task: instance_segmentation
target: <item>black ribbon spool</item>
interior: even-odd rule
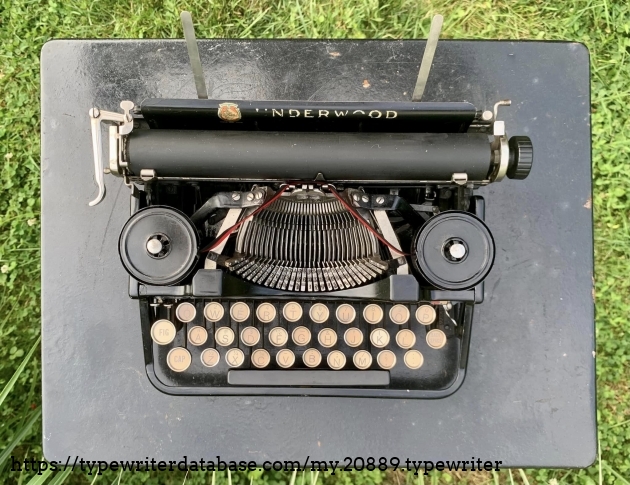
[[[442,290],[464,290],[472,288],[483,281],[493,266],[495,254],[495,247],[493,238],[488,228],[480,219],[468,212],[456,211],[446,211],[429,219],[416,234],[412,246],[412,260],[416,269],[428,283]],[[459,244],[451,252],[451,246]]]
[[[199,236],[193,224],[187,216],[179,211],[170,207],[160,206],[152,206],[140,210],[130,217],[123,228],[119,240],[119,253],[123,266],[132,277],[144,284],[165,286],[177,284],[187,277],[195,266],[198,260]]]

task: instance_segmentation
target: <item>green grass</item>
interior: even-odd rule
[[[0,388],[8,391],[0,395],[0,481],[8,483],[29,483],[30,474],[7,473],[6,449],[20,457],[41,458],[41,376],[38,340],[40,283],[39,242],[40,218],[39,181],[39,54],[43,43],[52,38],[180,38],[179,10],[187,9],[193,12],[199,37],[407,38],[426,37],[433,13],[445,15],[443,38],[555,39],[584,42],[590,48],[592,65],[592,101],[596,270],[598,386],[598,413],[601,459],[587,470],[534,470],[464,475],[435,474],[422,480],[400,473],[358,473],[317,476],[318,483],[406,484],[471,483],[628,484],[630,475],[630,343],[628,319],[630,312],[630,143],[627,135],[630,131],[630,6],[621,0],[526,1],[419,0],[362,1],[288,1],[224,0],[179,2],[154,0],[129,2],[81,0],[49,1],[25,0],[0,0]],[[106,483],[233,483],[311,483],[312,476],[257,472],[249,474],[217,475],[180,474],[108,473],[95,482]],[[93,477],[77,474],[48,476],[40,483],[92,483]]]

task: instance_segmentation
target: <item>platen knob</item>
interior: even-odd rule
[[[533,161],[533,146],[530,138],[525,136],[514,136],[509,139],[509,160],[507,172],[507,178],[521,180],[526,178],[529,174],[531,170]]]

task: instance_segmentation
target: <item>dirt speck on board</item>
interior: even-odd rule
[[[583,207],[587,209],[591,209],[592,207],[592,199],[593,198],[589,197],[586,202],[583,206]]]
[[[340,57],[341,55],[341,53],[339,52],[333,51],[335,52],[329,52],[329,55],[334,58]]]
[[[366,79],[365,79],[362,84],[365,89],[366,87],[366,89],[370,87],[371,86],[370,82]]]

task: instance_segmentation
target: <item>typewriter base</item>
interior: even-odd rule
[[[428,460],[484,458],[502,460],[502,467],[578,467],[590,465],[596,456],[592,247],[588,51],[575,43],[455,41],[440,42],[425,94],[426,101],[467,100],[484,107],[498,99],[511,98],[514,106],[500,109],[511,131],[530,135],[537,148],[537,165],[525,183],[505,181],[480,190],[487,200],[486,221],[498,243],[495,265],[486,281],[484,304],[476,306],[466,378],[459,390],[445,399],[380,399],[284,396],[172,396],[159,391],[147,380],[137,300],[128,298],[127,276],[117,254],[118,235],[129,215],[129,192],[121,181],[107,182],[108,199],[94,209],[86,204],[95,196],[90,136],[86,113],[94,104],[115,111],[121,98],[139,102],[148,97],[196,97],[184,41],[61,41],[48,42],[42,52],[42,290],[43,442],[45,458],[64,461],[72,454],[88,460],[182,460],[182,456],[254,461],[299,459],[341,460],[345,457],[393,457]],[[424,41],[271,41],[219,40],[199,42],[202,61],[221,98],[363,100],[409,100],[424,47]]]

